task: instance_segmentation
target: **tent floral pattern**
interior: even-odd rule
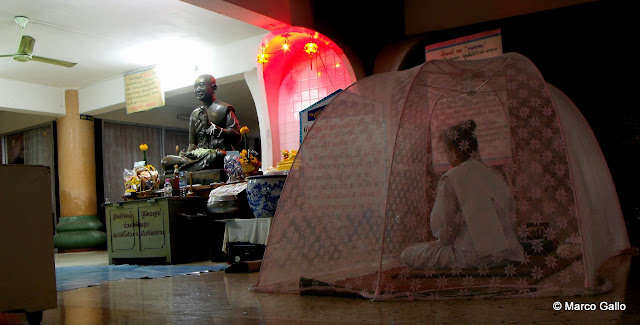
[[[613,243],[608,252],[584,262],[585,245],[579,218],[585,218],[577,203],[584,193],[576,194],[576,186],[584,186],[571,161],[574,153],[567,148],[562,119],[558,112],[554,94],[532,62],[517,54],[507,54],[494,59],[471,61],[433,61],[407,71],[365,78],[341,93],[325,110],[305,139],[282,193],[256,289],[260,291],[282,291],[350,293],[372,298],[438,299],[495,296],[507,297],[576,294],[585,292],[584,282],[590,283],[591,292],[610,289],[605,286],[593,287],[594,270],[607,254],[628,247],[628,239]],[[508,262],[499,251],[490,255],[491,265],[484,262],[471,267],[456,265],[442,269],[414,269],[402,265],[398,256],[407,246],[437,240],[432,231],[429,217],[434,206],[438,183],[448,166],[439,141],[446,129],[468,119],[477,122],[478,152],[473,156],[502,175],[515,202],[515,213],[507,216],[526,257],[520,262]],[[454,239],[467,226],[459,205],[454,202],[447,210],[454,219],[453,226],[446,229],[445,236]],[[314,280],[302,283],[301,278]]]

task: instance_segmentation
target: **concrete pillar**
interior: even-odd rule
[[[61,217],[84,215],[97,215],[97,206],[95,158],[94,127],[93,120],[80,120],[78,90],[65,90],[66,115],[57,119],[57,138],[60,209]]]
[[[91,248],[104,245],[106,238],[104,227],[99,221],[97,215],[96,175],[95,159],[94,120],[80,119],[78,90],[65,90],[65,97],[66,115],[57,119],[57,142],[60,212],[60,220],[56,227],[57,233],[54,239],[55,247],[63,249],[76,249]]]

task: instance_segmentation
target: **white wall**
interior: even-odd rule
[[[194,70],[184,71],[184,74],[176,75],[171,75],[172,81],[170,87],[164,89],[165,93],[177,89],[184,87],[192,87],[193,82],[198,75],[205,74],[211,74],[218,80],[222,78],[246,72],[255,68],[255,61],[260,44],[266,34],[232,43],[225,46],[214,49],[209,62],[195,63],[192,66],[198,66],[199,70],[195,71]],[[84,88],[79,89],[80,114],[96,115],[120,109],[124,106],[125,99],[124,80],[124,76],[119,76],[95,84]],[[176,79],[181,80],[176,83]]]
[[[214,61],[212,65],[212,75],[217,79],[241,73],[255,69],[256,65],[256,58],[259,51],[261,42],[267,34],[266,32],[265,34],[235,42],[218,48],[214,52],[213,57]]]
[[[125,102],[124,76],[118,76],[92,85],[78,90],[79,102],[79,110],[80,114],[94,115],[105,109]]]
[[[40,85],[5,79],[0,79],[0,110],[30,113],[38,113],[48,115],[65,115],[64,96],[64,89]]]
[[[259,124],[260,126],[261,152],[262,151],[261,157],[263,169],[264,170],[274,165],[273,156],[273,148],[271,135],[272,135],[271,125],[267,103],[264,84],[259,81],[258,73],[256,69],[252,69],[252,70],[245,72],[245,79],[250,90],[254,101]]]
[[[12,80],[4,79],[0,79],[0,135],[14,132],[52,121],[65,114],[64,97],[64,89],[47,86],[33,84]]]

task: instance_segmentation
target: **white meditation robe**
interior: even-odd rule
[[[476,160],[469,160],[445,173],[439,181],[436,199],[431,213],[430,224],[432,232],[437,241],[415,244],[406,248],[401,255],[401,259],[404,264],[411,267],[428,269],[452,267],[473,267],[483,265],[492,266],[504,264],[505,260],[520,261],[524,260],[523,250],[514,233],[513,227],[508,220],[508,215],[515,212],[515,202],[509,194],[509,187],[497,172]]]

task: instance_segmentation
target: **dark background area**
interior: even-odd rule
[[[338,0],[315,0],[313,3],[314,29],[328,37],[342,48],[351,50],[362,62],[366,76],[373,74],[376,57],[387,44],[405,39],[404,7],[403,1],[386,1],[382,6],[375,2],[359,0],[352,1]]]
[[[562,90],[578,107],[590,125],[601,147],[614,181],[632,245],[640,245],[640,196],[638,164],[640,153],[640,114],[636,102],[637,52],[634,45],[637,41],[633,2],[606,0],[588,3],[418,35],[421,40],[406,56],[401,69],[407,69],[425,62],[424,46],[497,28],[501,29],[504,52],[517,52],[527,57],[538,67],[546,81]],[[332,0],[314,1],[316,29],[341,45],[346,45],[361,58],[367,75],[372,74],[376,57],[385,46],[405,38],[402,2],[386,2],[385,6],[365,5],[358,1],[348,3]],[[337,5],[342,10],[335,10]]]

